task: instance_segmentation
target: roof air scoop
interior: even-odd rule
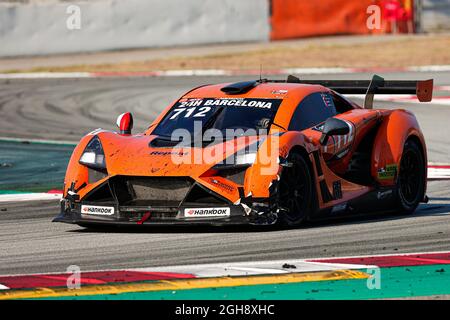
[[[228,85],[222,88],[221,87],[221,91],[227,94],[241,94],[246,93],[252,89],[260,83],[257,81],[245,81],[243,82],[239,82]]]

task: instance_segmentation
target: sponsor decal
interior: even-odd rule
[[[220,188],[228,192],[232,192],[236,189],[234,187],[224,183],[216,179],[212,178],[210,180],[211,183],[216,185]]]
[[[325,93],[321,93],[321,96],[323,100],[325,105],[329,108],[333,109],[334,111],[335,107],[333,101],[330,95]]]
[[[202,105],[203,99],[199,99],[195,98],[196,99],[180,99],[179,102],[181,106],[190,107],[194,107]]]
[[[188,154],[188,152],[176,151],[154,151],[150,152],[150,155],[157,156],[165,156],[174,155],[183,156]]]
[[[383,180],[390,180],[394,179],[397,173],[398,166],[395,164],[389,164],[384,168],[380,168],[378,171],[378,179]]]
[[[281,103],[282,99],[272,99],[250,98],[205,98],[201,99],[180,99],[173,109],[170,120],[177,119],[180,115],[187,118],[191,117],[198,118],[206,116],[212,109],[211,107],[216,106],[245,107],[267,109],[277,108]],[[280,90],[277,94],[286,94],[288,91]]]
[[[380,200],[384,199],[391,195],[392,195],[393,191],[394,190],[388,190],[384,191],[378,191],[377,195],[377,199]]]
[[[267,109],[272,109],[273,102],[269,100],[267,101],[264,99],[256,99],[234,98],[222,98],[220,99],[206,99],[204,105],[207,106],[223,106],[246,107],[251,107]]]
[[[288,93],[288,90],[274,90],[270,92],[273,94],[278,95],[283,95]]]
[[[341,181],[337,181],[333,182],[333,193],[334,199],[341,199],[342,197],[342,190]]]
[[[347,210],[347,203],[345,202],[346,203],[339,204],[335,206],[334,205],[331,211],[332,214],[334,214],[342,212]]]
[[[222,207],[223,208],[188,208],[184,209],[184,216],[187,217],[223,217],[230,216],[230,208],[226,208]]]
[[[109,216],[114,214],[114,207],[93,206],[88,205],[82,205],[81,209],[81,213],[83,214],[90,215],[104,215]]]

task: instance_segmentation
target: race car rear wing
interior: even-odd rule
[[[392,95],[401,94],[415,94],[420,102],[428,102],[432,100],[433,90],[433,79],[425,80],[395,80],[387,81],[383,78],[377,75],[373,76],[372,80],[302,80],[294,76],[289,75],[286,82],[291,83],[314,84],[321,85],[342,94],[366,94],[364,108],[369,109],[373,109],[373,99],[375,94],[388,94]]]

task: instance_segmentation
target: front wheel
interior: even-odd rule
[[[408,214],[414,212],[417,207],[424,197],[425,173],[425,163],[424,158],[417,144],[413,141],[410,140],[405,143],[402,157],[400,163],[397,182],[396,193],[398,209],[403,213]]]
[[[278,200],[279,208],[279,212],[278,223],[283,226],[297,226],[308,217],[308,216],[315,207],[315,197],[313,179],[308,165],[303,157],[297,153],[292,153],[288,158],[288,162],[292,165],[284,168],[281,175],[280,179],[279,196]]]

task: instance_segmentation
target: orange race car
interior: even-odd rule
[[[143,133],[131,134],[133,120],[129,112],[118,117],[119,133],[98,129],[86,135],[74,150],[67,170],[61,212],[53,221],[79,224],[83,226],[108,225],[207,224],[249,224],[295,226],[305,220],[367,212],[382,211],[413,212],[420,202],[426,202],[427,156],[424,138],[414,114],[405,110],[372,109],[374,94],[416,94],[420,101],[431,101],[434,80],[416,81],[387,81],[376,75],[371,81],[327,80],[304,81],[290,75],[286,81],[260,79],[255,81],[201,86],[188,92],[166,109]],[[363,108],[346,99],[342,94],[366,94]]]

